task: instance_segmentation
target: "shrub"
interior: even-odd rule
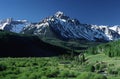
[[[32,73],[29,77],[28,79],[37,79],[37,77],[36,73]]]
[[[86,71],[93,72],[95,71],[95,67],[93,65],[89,65],[89,67],[88,65],[86,69],[88,70]]]
[[[100,69],[100,63],[98,63],[95,65],[95,69],[98,70]]]
[[[117,75],[119,71],[118,71],[114,69],[110,69],[109,68],[108,73],[113,75]]]
[[[16,68],[13,72],[15,75],[16,73],[16,75],[21,73],[20,69]]]
[[[41,79],[49,79],[45,76],[42,76]]]
[[[29,77],[25,75],[21,75],[23,76],[18,77],[18,79],[27,79]]]
[[[16,65],[18,67],[25,67],[26,62],[22,61],[24,62],[17,62]]]
[[[91,72],[94,72],[95,71],[95,67],[94,66],[90,66],[89,68]]]
[[[59,75],[61,77],[69,77],[69,73],[70,75],[69,71],[65,70],[63,71],[61,71]]]
[[[47,72],[47,77],[51,77],[49,78],[53,77],[57,77],[59,73],[59,70],[55,69],[56,70],[51,70],[48,74]]]
[[[94,75],[92,73],[88,72],[84,72],[80,74],[77,78],[78,79],[93,79]]]
[[[99,74],[95,75],[93,79],[107,79],[107,77],[103,75],[97,75]]]
[[[7,69],[7,66],[4,64],[0,64],[0,71],[3,71]]]
[[[103,75],[91,73],[92,72],[84,72],[80,74],[77,78],[78,79],[107,79],[107,77]]]
[[[77,77],[78,73],[79,72],[70,72],[69,75],[69,77]]]
[[[34,63],[33,61],[32,66],[37,66],[39,64],[35,62]]]

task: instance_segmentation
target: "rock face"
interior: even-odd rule
[[[40,36],[53,37],[58,37],[64,39],[83,39],[91,41],[107,41],[116,40],[120,39],[120,26],[118,25],[113,26],[109,26],[99,25],[101,26],[93,25],[83,24],[78,21],[77,19],[73,19],[68,16],[67,16],[62,12],[59,11],[52,16],[46,18],[41,21],[42,22],[36,23],[29,23],[25,20],[20,20],[14,21],[10,19],[5,20],[7,21],[2,21],[0,24],[0,29],[7,30],[14,32],[26,34],[32,34]],[[21,26],[16,26],[18,25],[23,25]],[[20,27],[20,29],[16,29],[19,27]]]
[[[22,31],[23,27],[26,27],[24,26],[28,25],[28,21],[26,20],[14,20],[11,18],[7,18],[9,19],[3,20],[0,22],[0,29],[8,31],[10,31],[18,33]]]

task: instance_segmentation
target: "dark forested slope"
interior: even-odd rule
[[[31,56],[50,56],[59,55],[65,53],[67,53],[68,49],[65,49],[57,46],[51,45],[40,40],[39,37],[30,35],[22,35],[10,32],[2,31],[1,29],[0,34],[0,57],[10,56],[11,57],[24,57],[28,56],[26,57]]]

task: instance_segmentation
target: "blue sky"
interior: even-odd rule
[[[11,17],[13,17],[15,19],[26,19],[30,21],[37,22],[38,22],[44,18],[51,15],[55,14],[58,11],[62,11],[67,15],[73,18],[77,18],[81,23],[95,24],[100,25],[120,25],[120,0],[0,0],[0,19],[5,19]]]

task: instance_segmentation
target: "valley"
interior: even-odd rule
[[[63,41],[58,39],[46,38],[40,38],[36,36],[32,35],[25,35],[1,30],[0,33],[0,44],[2,48],[1,47],[0,56],[1,56],[0,61],[0,78],[3,79],[27,79],[25,78],[34,79],[82,79],[119,79],[120,77],[119,72],[120,74],[119,65],[120,60],[119,55],[119,48],[119,40],[117,41],[107,43],[103,42],[93,42],[82,40],[71,40]]]
[[[100,26],[89,24],[84,24],[80,22],[76,19],[71,18],[63,13],[59,11],[55,13],[55,14],[44,19],[39,22],[33,23],[31,23],[26,20],[15,20],[11,18],[4,20],[3,19],[0,23],[0,75],[0,79],[119,79],[120,77],[120,67],[119,69],[120,63],[119,65],[120,59],[120,39],[120,26],[116,25],[112,26],[108,26],[100,25]]]

